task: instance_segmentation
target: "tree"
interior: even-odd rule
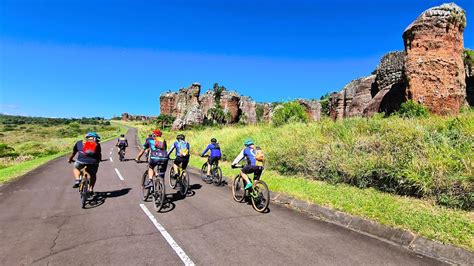
[[[272,117],[272,121],[275,126],[280,126],[287,123],[298,122],[303,122],[305,123],[309,121],[308,116],[303,106],[302,106],[296,101],[291,102],[287,102],[276,108]]]
[[[175,119],[176,118],[170,115],[161,114],[155,119],[155,123],[163,129],[168,128],[166,127],[171,127]]]

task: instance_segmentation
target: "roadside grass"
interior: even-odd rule
[[[427,196],[419,198],[401,195],[396,195],[396,191],[386,192],[379,188],[359,186],[340,180],[340,174],[357,176],[365,171],[382,167],[396,173],[403,173],[403,178],[415,180],[429,191],[430,185],[442,181],[449,185],[453,180],[462,182],[467,188],[472,187],[473,142],[469,142],[474,138],[474,112],[470,111],[456,118],[431,117],[422,119],[405,119],[395,118],[351,119],[335,123],[326,119],[318,123],[285,125],[277,128],[270,125],[220,127],[183,131],[190,143],[192,155],[190,165],[199,169],[206,160],[199,157],[200,152],[205,148],[211,137],[215,137],[220,141],[223,154],[222,170],[225,176],[233,178],[239,171],[230,168],[230,161],[241,151],[243,139],[251,136],[266,152],[268,163],[263,178],[272,191],[286,194],[293,197],[378,222],[384,225],[407,230],[436,241],[461,247],[474,252],[474,212],[439,205],[435,197]],[[126,123],[137,128],[141,143],[155,126],[141,123]],[[334,167],[340,171],[329,172],[334,176],[320,177],[320,169],[325,163],[327,167]],[[179,132],[164,132],[165,139],[171,144]]]
[[[391,227],[403,229],[446,244],[452,244],[474,252],[474,216],[472,212],[451,209],[435,205],[431,202],[410,197],[398,196],[382,192],[372,188],[362,189],[345,184],[332,184],[322,181],[311,180],[295,176],[283,176],[274,171],[266,171],[261,178],[268,184],[270,190],[275,192],[284,193],[295,198],[348,213],[357,216],[369,219]],[[238,170],[231,168],[229,162],[221,162],[221,166],[224,176],[233,177],[238,174]],[[206,160],[194,153],[189,164],[199,170]]]
[[[80,125],[76,123],[72,125],[61,125],[47,126],[34,124],[23,124],[19,126],[0,126],[0,144],[13,149],[9,154],[5,154],[0,160],[0,184],[5,183],[30,171],[49,161],[71,152],[75,142],[82,139],[84,133],[90,130],[96,130],[102,138],[102,142],[115,138],[121,133],[126,133],[127,127],[120,125]]]

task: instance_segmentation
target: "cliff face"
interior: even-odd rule
[[[466,25],[466,18],[464,10],[452,3],[431,8],[422,13],[403,33],[406,54],[405,65],[405,74],[407,78],[407,84],[406,97],[428,107],[433,114],[457,114],[463,105],[466,97],[465,72],[463,58],[464,47],[463,42],[463,32]]]
[[[463,58],[463,33],[466,22],[464,10],[454,4],[444,4],[440,6],[431,8],[422,13],[403,33],[405,52],[391,52],[384,56],[374,72],[375,75],[355,80],[346,85],[341,92],[332,94],[330,98],[330,116],[334,119],[361,115],[370,116],[379,112],[389,114],[397,110],[404,101],[411,99],[428,107],[433,114],[457,114],[466,101],[470,104],[474,105],[474,89],[472,73],[472,67],[469,66],[466,54]]]

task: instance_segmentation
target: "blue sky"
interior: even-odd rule
[[[403,49],[402,32],[421,12],[445,1],[413,0],[350,1],[344,0],[321,1],[283,0],[264,1],[256,0],[150,1],[60,0],[0,0],[0,113],[54,117],[111,116],[127,112],[135,114],[157,115],[159,111],[158,97],[162,92],[186,87],[193,82],[200,82],[205,90],[215,82],[253,97],[257,101],[279,101],[297,98],[318,98],[327,92],[339,90],[350,80],[370,74],[385,52]],[[470,0],[455,1],[468,12],[468,25],[465,31],[465,46],[474,48],[474,26],[469,25],[474,19],[474,2]]]

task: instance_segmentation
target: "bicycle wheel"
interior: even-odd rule
[[[240,174],[234,178],[234,179],[232,187],[232,192],[234,200],[238,202],[243,202],[245,197],[245,192],[244,188],[245,186],[244,181]]]
[[[182,196],[186,196],[189,188],[189,180],[187,174],[187,173],[184,169],[181,175],[180,182],[180,193]]]
[[[89,183],[88,179],[86,179],[82,181],[80,187],[81,206],[81,208],[85,208],[87,201],[88,193],[88,189]]]
[[[165,190],[163,182],[162,182],[160,177],[155,177],[153,182],[154,184],[153,198],[155,211],[159,212],[161,209],[164,203],[165,197]]]
[[[263,212],[267,209],[270,202],[270,195],[267,184],[266,183],[260,180],[258,180],[254,182],[253,190],[251,193],[251,198],[252,204],[255,210],[259,212]]]
[[[142,176],[141,183],[142,195],[142,199],[143,201],[147,201],[150,195],[150,188],[145,188],[145,187],[148,182],[148,170],[146,170]]]
[[[220,186],[222,181],[222,172],[221,168],[217,166],[214,170],[213,173],[213,179],[214,183],[216,186]]]
[[[124,152],[125,151],[121,150],[119,156],[119,160],[122,161],[123,161],[124,157]]]
[[[177,183],[177,179],[173,177],[175,173],[173,167],[171,167],[169,177],[169,184],[171,188],[176,189]]]
[[[202,181],[205,181],[203,182],[207,183],[209,182],[209,178],[207,176],[207,169],[208,171],[207,163],[204,163],[201,168],[201,177]]]

